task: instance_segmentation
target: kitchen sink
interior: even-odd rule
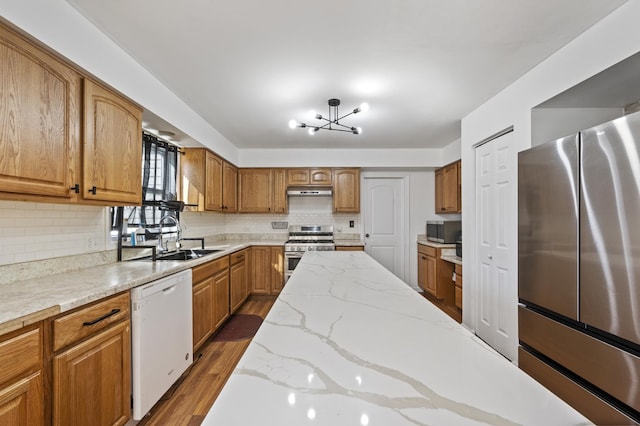
[[[178,251],[164,254],[157,255],[156,258],[157,261],[165,260],[169,260],[173,261],[178,260],[190,260],[199,258],[209,254],[212,254],[217,252],[224,251],[221,249],[187,249]]]

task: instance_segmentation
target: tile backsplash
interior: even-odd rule
[[[104,251],[111,248],[107,238],[109,208],[96,206],[65,205],[10,201],[0,201],[0,265],[4,265],[87,253]]]
[[[107,252],[115,249],[115,244],[109,240],[110,215],[108,207],[53,204],[11,201],[0,201],[0,266],[93,253]],[[183,236],[192,237],[232,234],[260,234],[266,238],[279,237],[286,238],[288,230],[272,229],[271,222],[286,222],[290,225],[299,224],[310,224],[333,225],[336,239],[361,235],[361,214],[332,214],[330,198],[325,199],[299,199],[291,200],[288,214],[224,214],[209,212],[182,212],[181,217],[184,228]],[[354,221],[354,228],[349,227],[349,221]]]

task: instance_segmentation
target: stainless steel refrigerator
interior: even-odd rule
[[[521,152],[518,159],[519,307],[519,366],[598,424],[640,424],[640,113],[636,113]]]

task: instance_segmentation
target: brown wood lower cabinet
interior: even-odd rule
[[[100,333],[54,357],[53,364],[53,425],[123,425],[130,419],[130,357],[130,321],[126,320]]]
[[[364,246],[336,246],[335,249],[337,251],[364,251]]]
[[[284,248],[281,246],[255,246],[251,248],[251,294],[278,294],[284,286]]]
[[[194,353],[229,316],[229,295],[230,291],[229,268],[229,255],[192,268],[193,292],[192,296],[193,334]]]
[[[71,342],[53,355],[53,384],[52,401],[54,425],[123,425],[129,420],[131,411],[131,343],[129,305],[130,304],[129,291],[56,318],[51,321],[53,332],[53,341],[67,341]],[[120,320],[111,324],[106,320],[120,314]],[[79,330],[98,330],[88,334]],[[68,339],[62,338],[62,334],[75,337]]]
[[[249,253],[249,249],[245,249],[230,255],[230,310],[233,314],[242,304],[247,298],[249,294],[248,279],[248,270],[247,266]]]
[[[456,275],[455,284],[455,306],[460,309],[462,309],[462,292],[463,292],[462,288],[463,284],[462,265],[455,264],[454,270]]]
[[[45,425],[44,408],[43,379],[43,354],[41,325],[24,328],[0,337],[0,425]]]

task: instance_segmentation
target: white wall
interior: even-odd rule
[[[624,108],[534,108],[532,111],[532,125],[531,146],[535,146],[562,137],[577,133],[577,132],[614,119],[624,115]]]
[[[123,50],[72,7],[63,0],[5,0],[0,3],[0,16],[22,29],[70,60],[121,92],[145,108],[165,120],[230,161],[237,162],[238,158],[237,149],[232,144]]]
[[[510,126],[514,126],[514,140],[518,151],[531,147],[531,110],[537,105],[630,56],[640,51],[640,28],[637,24],[637,19],[640,15],[640,2],[632,1],[625,4],[592,27],[471,113],[462,119],[462,130],[461,153],[464,166],[462,172],[463,233],[464,237],[463,256],[465,260],[465,282],[463,322],[472,329],[476,328],[477,305],[475,295],[477,289],[476,272],[471,268],[476,262],[475,253],[476,235],[474,227],[474,219],[476,212],[474,176],[474,145],[486,138]],[[517,278],[517,264],[513,268]],[[517,211],[507,212],[516,216]]]
[[[337,149],[333,150],[315,149],[266,149],[262,150],[250,149],[239,150],[240,167],[309,167],[313,166],[342,167],[398,167],[402,168],[419,167],[439,167],[444,164],[442,160],[442,150],[438,149]]]

